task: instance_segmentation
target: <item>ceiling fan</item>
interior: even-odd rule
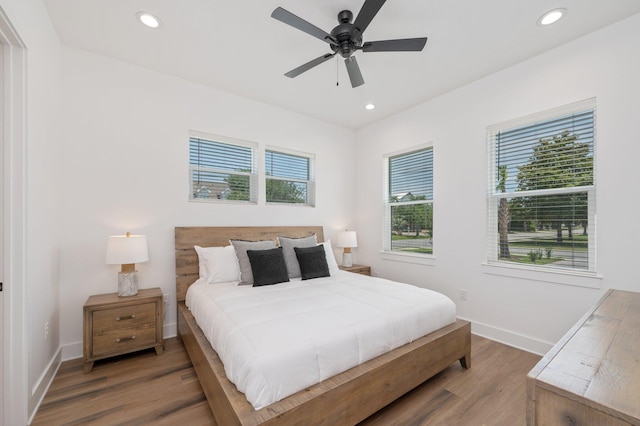
[[[341,11],[338,15],[339,24],[328,33],[288,11],[280,7],[276,8],[271,15],[271,17],[291,26],[328,43],[333,53],[328,53],[310,61],[286,73],[285,76],[293,78],[327,61],[339,53],[344,58],[351,84],[355,88],[365,83],[356,59],[353,55],[357,50],[368,52],[413,51],[421,51],[426,43],[428,37],[363,42],[362,36],[365,30],[383,5],[386,0],[366,0],[353,23],[353,13],[348,10]]]

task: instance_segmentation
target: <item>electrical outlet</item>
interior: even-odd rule
[[[166,320],[166,317],[170,302],[169,299],[170,294],[164,294],[163,297],[163,320]]]
[[[49,323],[47,320],[44,325],[44,339],[47,340],[49,335]]]
[[[460,289],[459,297],[461,301],[467,301],[468,299],[468,290],[464,289]]]

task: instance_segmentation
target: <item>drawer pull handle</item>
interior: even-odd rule
[[[135,319],[137,315],[133,314],[131,315],[130,315],[119,317],[116,318],[116,321],[126,320],[131,319]]]
[[[117,338],[116,341],[118,343],[128,341],[137,339],[136,338],[136,336],[134,335],[130,337]]]

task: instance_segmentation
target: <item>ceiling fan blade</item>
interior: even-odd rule
[[[380,9],[384,4],[387,0],[366,0],[360,11],[357,16],[354,22],[354,27],[362,34],[371,22]]]
[[[401,39],[365,42],[362,47],[363,52],[379,52],[402,51],[422,51],[427,41],[427,36],[422,38]]]
[[[332,41],[331,35],[321,29],[288,11],[280,7],[278,7],[272,12],[271,17],[282,22],[302,31],[328,43]]]
[[[364,82],[360,69],[354,56],[345,59],[345,62],[349,77],[353,88],[357,87],[365,83]]]
[[[329,53],[312,60],[286,73],[285,72],[285,76],[293,78],[299,75],[320,64],[325,62],[333,57],[337,52],[335,53]]]

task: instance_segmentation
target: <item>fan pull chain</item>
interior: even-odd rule
[[[339,63],[337,55],[336,58],[336,86],[339,86]]]

